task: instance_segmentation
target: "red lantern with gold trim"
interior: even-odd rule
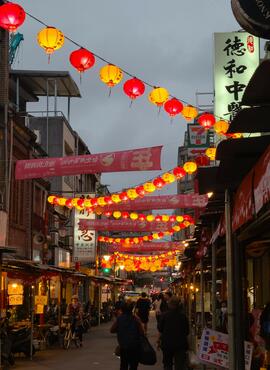
[[[94,66],[95,62],[95,58],[93,54],[85,48],[81,48],[74,51],[70,54],[70,62],[73,67],[79,72],[81,73],[88,69],[89,69]]]
[[[216,123],[215,118],[213,114],[205,113],[198,118],[198,122],[205,130],[210,129],[213,125],[214,127],[215,121]]]
[[[140,80],[136,78],[131,78],[133,79],[127,80],[124,84],[123,89],[125,93],[130,99],[134,100],[138,97],[144,94],[145,90],[145,86],[143,82]]]
[[[179,114],[180,114],[183,109],[183,105],[178,99],[174,98],[173,98],[169,100],[164,104],[164,109],[169,115],[169,116],[173,117]]]
[[[26,14],[24,10],[20,5],[13,3],[9,2],[0,6],[0,27],[1,27],[10,32],[15,32],[19,26],[20,27],[23,24],[25,20]]]

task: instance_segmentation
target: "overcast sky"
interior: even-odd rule
[[[59,28],[67,35],[84,46],[138,77],[158,86],[164,86],[174,95],[191,103],[196,104],[195,93],[213,91],[213,33],[239,30],[239,26],[233,17],[229,0],[135,0],[75,0],[18,0],[25,10],[51,25]],[[93,68],[84,74],[81,89],[82,99],[72,99],[71,124],[87,144],[92,153],[121,150],[159,145],[164,145],[162,156],[162,166],[163,172],[177,165],[177,147],[182,144],[186,123],[182,118],[176,118],[172,124],[165,111],[158,115],[156,107],[149,103],[147,97],[150,89],[129,108],[129,100],[122,90],[122,83],[113,89],[111,97],[108,97],[108,89],[99,79],[99,69],[103,64],[99,60]],[[76,82],[80,85],[78,73],[69,65],[69,53],[77,47],[67,41],[62,49],[53,54],[49,66],[44,51],[37,45],[36,34],[43,27],[28,17],[20,31],[24,34],[25,40],[19,54],[19,58],[13,65],[13,69],[31,69],[70,70]],[[131,186],[155,176],[157,172],[107,174],[103,176],[103,183],[111,185],[110,190],[115,191],[127,186]],[[45,110],[47,106],[35,104],[29,108],[37,110]],[[174,193],[176,188],[172,186],[163,192]]]

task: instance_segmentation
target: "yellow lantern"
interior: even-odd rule
[[[99,206],[104,206],[108,203],[106,203],[104,197],[99,197],[98,199],[97,197],[97,202]]]
[[[84,204],[85,207],[87,208],[92,206],[91,201],[90,199],[85,199]]]
[[[113,213],[113,217],[117,219],[119,219],[121,216],[122,215],[120,211],[114,211]]]
[[[183,167],[186,172],[186,173],[190,174],[194,173],[197,169],[197,164],[195,162],[189,161],[191,162],[186,162]]]
[[[63,45],[65,40],[64,35],[60,30],[54,27],[47,27],[38,32],[37,39],[39,45],[44,49],[45,49],[46,53],[50,55],[51,54],[56,50],[61,48]]]
[[[163,180],[167,183],[173,183],[175,180],[175,176],[171,173],[165,173],[161,176]]]
[[[143,241],[148,241],[148,236],[143,236]]]
[[[162,215],[162,221],[164,222],[168,222],[170,218],[169,215]]]
[[[60,198],[59,200],[59,204],[60,206],[64,206],[66,202],[67,199],[65,198]]]
[[[138,237],[135,237],[134,236],[133,241],[135,244],[139,244],[139,238]]]
[[[188,121],[195,119],[198,115],[198,110],[194,107],[190,105],[188,105],[183,108],[182,112],[181,112],[185,119]]]
[[[146,216],[146,220],[149,222],[150,222],[154,221],[155,217],[154,215],[150,214]]]
[[[156,272],[157,271],[157,267],[156,269],[155,265],[151,265],[150,268],[151,273],[152,272]]]
[[[77,200],[78,202],[79,198],[73,198],[71,202],[72,206],[75,207],[77,206]]]
[[[169,99],[169,93],[166,88],[158,87],[156,88],[155,88],[149,93],[148,98],[151,103],[156,105],[160,107]]]
[[[226,133],[229,127],[229,123],[227,121],[221,120],[219,121],[217,121],[214,126],[214,129],[217,134],[221,134],[221,135]]]
[[[180,223],[183,222],[184,219],[183,216],[176,216],[176,221]]]
[[[135,199],[139,196],[135,190],[136,189],[130,188],[132,189],[128,189],[127,192],[127,196],[131,199]]]
[[[156,189],[155,185],[151,182],[146,182],[148,183],[145,183],[144,182],[143,187],[145,191],[150,193],[155,191]]]
[[[114,203],[118,203],[122,201],[121,200],[119,196],[119,194],[112,194],[111,198]]]
[[[153,239],[160,239],[159,235],[157,234],[159,233],[153,233],[152,235]]]
[[[118,84],[122,80],[123,76],[123,74],[122,70],[118,67],[114,65],[110,64],[103,66],[100,70],[100,77],[101,81],[111,88]]]
[[[47,199],[47,201],[51,204],[53,204],[55,197],[56,196],[49,196]]]
[[[211,148],[207,148],[205,152],[206,156],[211,160],[215,160],[216,154],[216,148],[212,147]]]
[[[115,241],[116,243],[120,243],[121,239],[120,238],[116,238]]]
[[[138,218],[138,214],[133,212],[131,213],[130,214],[130,219],[133,220],[137,220]]]
[[[177,225],[176,225],[172,227],[173,230],[177,232],[179,232],[181,229],[181,227]]]

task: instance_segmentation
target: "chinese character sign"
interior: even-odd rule
[[[226,334],[209,329],[204,329],[201,339],[200,348],[198,358],[203,362],[209,363],[219,367],[229,368],[229,352],[228,335]],[[245,370],[250,370],[253,348],[253,344],[249,342],[245,342]]]
[[[75,210],[74,223],[74,241],[73,260],[76,262],[91,262],[95,261],[96,251],[96,232],[87,228],[83,228],[79,226],[80,220],[95,220],[95,214],[91,214],[89,215],[85,214],[81,214],[79,210]]]
[[[259,39],[256,37],[245,32],[234,32],[230,33],[214,33],[215,53],[215,115],[230,122],[240,109],[242,97],[246,87],[255,70],[259,64]]]

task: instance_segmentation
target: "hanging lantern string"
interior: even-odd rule
[[[48,24],[43,21],[30,13],[26,11],[24,12],[31,18],[42,25],[49,28]],[[92,54],[98,59],[103,62],[109,64],[111,64],[116,65],[105,58],[94,52],[91,50]],[[184,99],[180,99],[176,97],[173,95],[169,94],[170,97],[178,100],[184,103],[184,104],[191,105],[196,108],[199,109],[197,110],[203,112],[205,111],[201,109],[193,104],[191,104],[185,100]],[[80,48],[88,49],[72,39],[71,37],[65,35],[65,39]],[[147,86],[151,88],[155,88],[159,85],[155,85],[148,82],[140,78],[137,78],[141,81]],[[120,67],[123,73],[130,77],[135,77],[135,75]],[[223,120],[223,118],[215,115],[216,119]],[[4,0],[3,2],[5,3],[9,3],[9,1]]]

